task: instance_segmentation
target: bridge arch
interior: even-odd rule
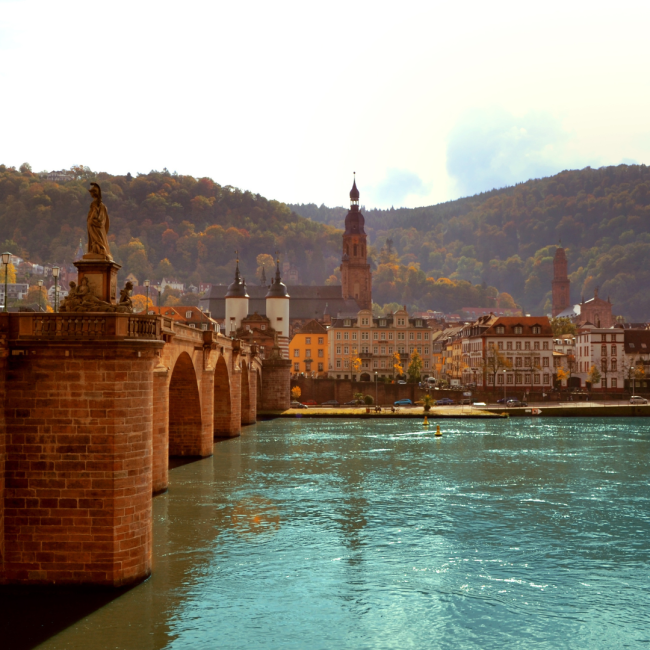
[[[233,422],[233,415],[231,391],[230,375],[225,357],[220,354],[215,367],[214,386],[213,428],[215,437],[230,437],[236,435],[239,431],[238,427],[234,431]]]
[[[174,366],[169,386],[169,456],[202,456],[202,428],[200,395],[196,373],[191,358],[187,352],[183,351],[179,355]]]

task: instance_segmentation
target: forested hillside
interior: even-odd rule
[[[611,296],[615,312],[633,320],[650,319],[650,195],[650,168],[644,165],[621,166],[571,171],[439,205],[414,209],[364,210],[367,230],[378,251],[389,241],[395,252],[395,265],[380,265],[375,277],[384,282],[400,272],[400,267],[417,267],[428,277],[486,283],[510,294],[531,313],[548,312],[552,272],[552,257],[559,239],[567,249],[573,300],[592,297],[595,286],[600,286],[600,296]],[[312,205],[289,205],[293,211],[339,228],[345,209]]]
[[[235,250],[239,251],[242,273],[254,282],[258,254],[273,254],[276,250],[299,266],[306,282],[323,282],[340,262],[340,233],[334,229],[296,215],[285,204],[228,186],[223,187],[209,179],[175,175],[165,171],[136,176],[114,176],[79,167],[70,170],[75,180],[59,183],[48,182],[23,165],[19,171],[0,165],[0,240],[11,240],[2,245],[34,262],[72,262],[80,239],[86,242],[86,217],[91,199],[88,190],[90,180],[100,183],[111,221],[109,239],[113,256],[123,266],[124,276],[131,271],[141,280],[177,277],[186,282],[231,282],[234,270]]]

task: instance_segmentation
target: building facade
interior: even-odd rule
[[[617,328],[597,328],[590,324],[579,327],[576,337],[575,354],[577,368],[574,376],[580,379],[580,386],[586,386],[589,381],[592,391],[605,391],[609,392],[623,390],[625,374],[624,370],[624,330]],[[591,368],[595,368],[600,376],[598,381],[594,381],[594,375]]]
[[[381,378],[394,378],[406,372],[415,352],[422,358],[421,376],[428,376],[432,374],[432,332],[425,320],[420,318],[410,318],[405,308],[385,317],[373,317],[371,309],[359,311],[355,318],[333,319],[332,324],[328,330],[329,360],[328,376],[340,379],[358,379],[362,381],[373,379],[375,373]],[[403,373],[398,373],[397,365],[401,366]]]
[[[295,333],[289,345],[289,357],[292,363],[292,373],[297,374],[303,373],[310,375],[327,376],[329,365],[328,329],[316,320],[311,320]]]

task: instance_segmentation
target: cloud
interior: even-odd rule
[[[546,112],[530,112],[521,117],[517,117],[502,109],[494,108],[485,110],[473,110],[462,116],[450,133],[447,148],[447,171],[456,184],[462,195],[469,195],[540,177],[551,175],[570,167],[581,167],[594,162],[581,159],[570,149],[572,136],[557,118]]]
[[[427,196],[431,191],[431,184],[424,183],[420,177],[416,174],[407,170],[401,169],[388,169],[385,178],[377,185],[370,188],[368,192],[372,202],[381,207],[396,206],[403,206],[408,196]]]

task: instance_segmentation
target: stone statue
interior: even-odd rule
[[[88,253],[101,256],[111,261],[110,250],[107,237],[109,230],[110,222],[106,206],[102,202],[101,188],[98,184],[93,182],[89,191],[94,200],[91,204],[87,219],[88,241]]]
[[[127,282],[124,289],[121,290],[120,297],[120,302],[116,305],[103,301],[95,296],[92,292],[87,278],[85,276],[78,285],[73,281],[69,283],[70,289],[68,296],[64,299],[60,307],[60,312],[78,312],[133,313],[133,308],[132,301],[130,296],[133,286],[131,282]]]

